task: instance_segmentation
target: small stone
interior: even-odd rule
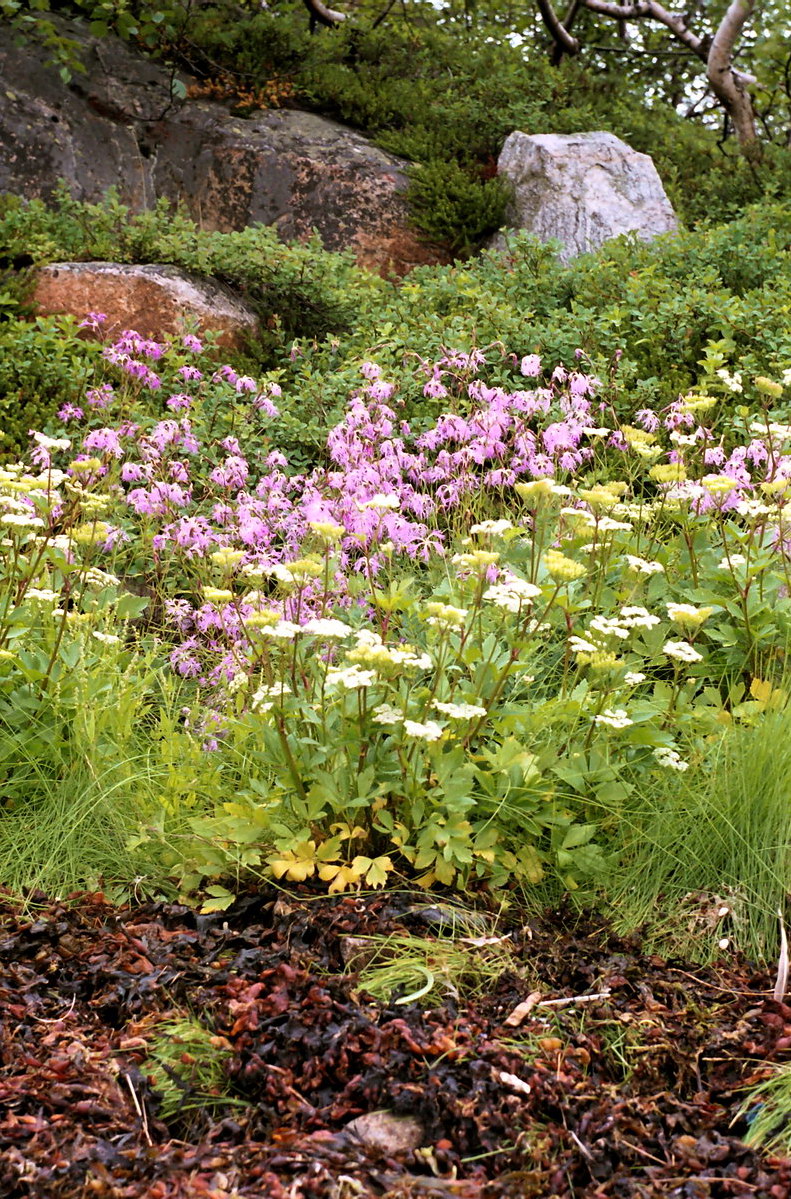
[[[356,1117],[345,1126],[345,1132],[352,1135],[367,1148],[378,1151],[386,1156],[417,1150],[422,1145],[425,1135],[425,1129],[419,1120],[411,1116],[399,1116],[384,1109]]]

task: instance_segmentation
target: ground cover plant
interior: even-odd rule
[[[665,407],[687,391],[713,391],[733,408],[743,403],[742,378],[780,377],[791,359],[787,314],[791,233],[787,203],[756,205],[741,219],[644,244],[621,239],[566,265],[559,264],[552,249],[523,234],[511,240],[507,254],[487,253],[470,262],[416,270],[399,286],[357,269],[348,257],[299,246],[273,248],[271,230],[249,230],[239,234],[207,233],[165,209],[135,217],[110,197],[102,205],[85,205],[62,196],[54,205],[11,203],[0,213],[0,256],[13,263],[118,257],[125,261],[162,261],[226,279],[251,294],[270,297],[262,309],[263,339],[236,368],[247,375],[274,368],[281,391],[277,443],[295,469],[309,469],[326,458],[327,435],[342,420],[350,392],[359,384],[359,364],[372,354],[398,388],[409,417],[425,421],[442,413],[441,397],[426,396],[411,381],[415,354],[436,361],[448,345],[467,352],[498,341],[513,351],[539,350],[548,361],[572,363],[581,348],[590,371],[602,380],[600,399],[613,405],[625,420],[642,407]],[[4,453],[17,456],[27,449],[29,428],[44,428],[64,402],[76,402],[92,376],[96,354],[74,323],[46,321],[30,325],[24,305],[25,270],[9,274],[7,319],[0,321],[0,397],[4,419]],[[262,282],[254,282],[267,262]]]
[[[395,384],[373,358],[363,361],[343,419],[328,436],[324,461],[310,470],[293,470],[278,445],[280,386],[216,364],[193,334],[162,345],[130,332],[105,347],[81,403],[64,403],[56,436],[34,431],[28,463],[8,463],[0,476],[5,534],[0,660],[5,812],[0,831],[1,872],[12,884],[57,886],[57,863],[82,864],[83,879],[62,867],[62,886],[105,879],[133,888],[202,891],[205,909],[228,907],[237,887],[265,876],[293,883],[314,879],[333,892],[410,880],[424,886],[630,894],[618,881],[664,855],[663,812],[681,840],[676,868],[655,870],[655,888],[620,917],[638,923],[659,895],[672,907],[698,885],[704,910],[719,887],[718,916],[692,947],[705,958],[725,942],[768,957],[775,951],[774,913],[787,893],[787,828],[776,802],[784,776],[767,774],[750,823],[731,757],[754,758],[749,733],[784,721],[789,610],[787,499],[791,426],[782,419],[791,376],[743,378],[743,406],[732,410],[733,376],[723,367],[708,391],[622,417],[581,357],[564,364],[497,345],[412,360]],[[721,762],[735,794],[727,818],[747,848],[715,856],[704,872],[684,823],[711,808]],[[96,838],[108,814],[118,838]]]

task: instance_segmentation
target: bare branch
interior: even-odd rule
[[[630,20],[646,18],[658,21],[671,31],[676,38],[684,44],[703,61],[707,61],[707,53],[703,40],[687,27],[685,14],[673,13],[664,8],[657,0],[638,0],[634,3],[623,5],[612,3],[607,0],[584,0],[586,7],[590,10],[618,20]]]
[[[707,75],[712,89],[730,116],[740,144],[744,148],[757,143],[754,114],[751,99],[745,88],[745,78],[733,68],[733,58],[736,42],[754,9],[755,0],[732,0],[713,38],[707,58]]]
[[[329,8],[323,2],[323,0],[303,0],[310,14],[311,24],[312,29],[317,23],[326,26],[331,27],[343,22],[347,19],[345,14]]]
[[[580,46],[578,40],[570,34],[555,12],[550,0],[537,0],[537,4],[544,23],[556,43],[566,53],[573,55],[579,52]]]

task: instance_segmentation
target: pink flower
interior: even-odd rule
[[[62,423],[67,423],[73,420],[82,420],[84,416],[83,410],[79,407],[70,403],[66,403],[57,411],[58,418]]]
[[[110,454],[117,458],[123,457],[124,450],[120,443],[118,431],[111,428],[105,427],[88,433],[83,442],[83,449],[87,451],[98,451]]]
[[[107,320],[107,314],[99,312],[89,312],[79,323],[78,328],[88,328],[96,330]]]

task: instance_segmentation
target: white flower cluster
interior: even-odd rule
[[[277,640],[294,640],[296,636],[302,632],[302,626],[288,620],[278,620],[277,623],[260,628],[261,635]]]
[[[291,693],[291,688],[284,682],[279,682],[271,686],[263,686],[256,691],[251,700],[251,710],[255,712],[267,712],[273,707],[275,701],[282,703],[285,696]]]
[[[625,559],[630,569],[638,573],[646,575],[651,575],[664,572],[664,567],[660,562],[646,560],[636,555],[626,554]]]
[[[725,367],[717,369],[716,373],[728,390],[734,393],[739,393],[743,392],[742,373],[737,371],[731,374]]]
[[[377,724],[388,725],[400,724],[403,718],[403,714],[401,710],[391,705],[383,703],[373,709],[372,721]]]
[[[663,647],[663,651],[667,656],[684,663],[693,663],[702,661],[702,656],[689,642],[668,640]]]
[[[433,665],[432,658],[426,653],[418,653],[413,646],[405,644],[397,647],[385,645],[380,635],[373,630],[364,629],[355,632],[356,647],[346,652],[345,657],[351,663],[379,670],[398,667],[402,670],[410,669],[424,671],[431,669]]]
[[[539,587],[520,578],[509,571],[504,571],[500,582],[489,587],[483,594],[483,599],[516,614],[525,606],[532,604],[533,600],[542,594]]]
[[[436,710],[452,719],[463,720],[467,720],[485,716],[487,712],[486,708],[477,705],[466,703],[459,703],[445,702],[436,700],[432,702],[432,707]]]
[[[404,731],[408,736],[431,742],[439,740],[443,734],[443,727],[438,723],[434,721],[418,722],[406,718],[403,722]]]
[[[500,519],[498,520],[486,520],[475,524],[470,527],[470,533],[475,534],[490,535],[497,536],[516,528],[509,519]]]
[[[606,709],[594,717],[594,723],[601,725],[606,725],[616,729],[622,729],[628,727],[634,723],[624,709]]]
[[[321,638],[325,640],[341,640],[351,636],[354,632],[353,628],[340,620],[332,618],[311,618],[302,627],[304,632]]]
[[[52,589],[29,587],[24,594],[24,599],[30,601],[45,604],[53,604],[59,601],[60,595]]]
[[[376,679],[376,672],[372,670],[362,670],[355,664],[347,667],[329,667],[326,676],[326,686],[331,687],[338,686],[348,691],[361,689],[372,685]]]
[[[648,612],[644,607],[632,605],[633,606],[623,606],[620,610],[620,616],[621,622],[628,628],[644,628],[649,629],[654,627],[660,623],[660,618]]]
[[[657,747],[652,752],[655,759],[660,766],[680,772],[685,772],[689,767],[689,763],[682,759],[675,749],[667,747]]]
[[[462,628],[468,614],[467,610],[437,601],[425,603],[423,610],[423,614],[427,624],[443,630],[449,630]]]

